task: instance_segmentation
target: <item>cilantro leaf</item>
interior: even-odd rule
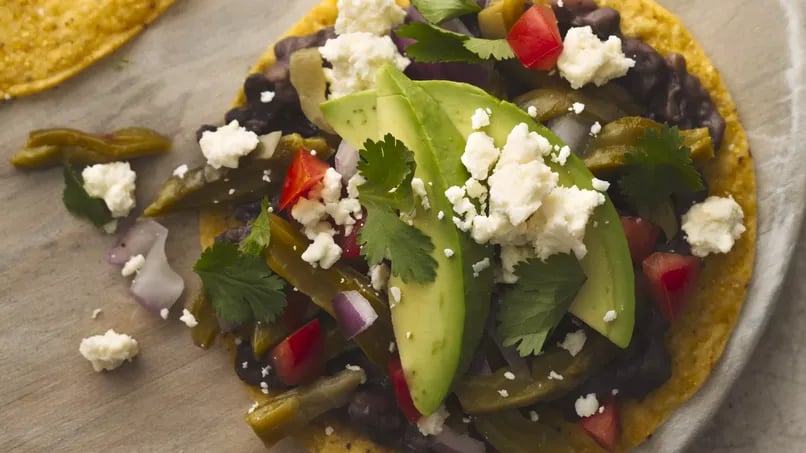
[[[282,290],[284,285],[283,280],[273,274],[262,257],[240,253],[236,244],[222,241],[205,250],[192,269],[201,277],[205,293],[220,318],[226,322],[239,325],[254,321],[271,323],[282,313],[286,305],[285,295]]]
[[[63,192],[63,202],[68,211],[72,214],[79,217],[84,217],[90,220],[95,226],[100,227],[114,220],[104,200],[103,199],[91,197],[84,188],[82,177],[71,164],[65,162],[64,167],[64,174],[65,188]]]
[[[414,198],[411,183],[416,167],[413,152],[391,134],[387,134],[382,141],[375,142],[371,140],[366,141],[360,153],[361,159],[358,163],[358,169],[367,182],[359,186],[360,198],[363,204],[374,204],[408,212],[412,210],[414,205]]]
[[[407,283],[411,280],[421,283],[429,282],[435,280],[437,263],[431,255],[434,246],[430,238],[417,228],[408,224],[399,218],[391,209],[371,204],[366,206],[367,212],[366,221],[359,233],[359,241],[362,245],[361,252],[370,265],[379,264],[384,258],[391,261],[391,272]]]
[[[472,38],[465,40],[463,46],[484,60],[494,59],[497,60],[503,60],[515,58],[515,55],[513,50],[506,39],[491,39]]]
[[[570,254],[557,254],[548,258],[545,262],[535,259],[519,264],[516,269],[519,279],[516,285],[510,288],[503,294],[501,306],[498,315],[499,333],[504,339],[504,345],[509,346],[519,343],[518,350],[522,357],[539,353],[546,339],[565,314],[576,294],[586,279],[585,275],[577,259]]]
[[[269,205],[268,199],[264,197],[261,203],[261,210],[259,214],[252,223],[250,232],[246,238],[244,238],[240,245],[240,249],[242,253],[249,255],[261,256],[264,250],[269,246],[270,238],[270,230],[269,215],[268,211]]]
[[[439,23],[464,15],[480,11],[482,9],[475,0],[413,0],[412,2],[416,9],[424,18],[433,23]]]
[[[420,62],[433,63],[444,62],[463,62],[478,63],[484,61],[463,45],[469,38],[468,36],[446,30],[431,24],[419,22],[411,22],[411,23],[400,26],[396,32],[398,36],[417,40],[406,48],[406,56]]]
[[[671,195],[694,192],[704,189],[703,179],[694,166],[690,156],[691,150],[684,145],[684,140],[677,127],[663,126],[658,130],[647,128],[639,140],[638,145],[625,154],[625,168],[619,180],[619,185],[623,194],[634,208],[647,207],[651,208],[665,202]]]

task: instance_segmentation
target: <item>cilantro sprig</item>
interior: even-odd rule
[[[201,278],[206,296],[221,319],[232,324],[239,325],[254,321],[273,323],[286,307],[286,299],[283,289],[285,285],[284,281],[272,272],[262,255],[270,242],[270,227],[268,209],[268,200],[264,198],[261,205],[261,212],[252,223],[249,235],[238,245],[225,241],[217,242],[203,252],[193,269]]]
[[[429,21],[433,23],[439,23],[464,15],[480,11],[482,9],[475,0],[413,0],[412,3],[420,14]]]
[[[367,212],[365,223],[359,234],[359,241],[362,246],[361,252],[370,265],[377,264],[386,259],[390,260],[392,274],[399,277],[405,282],[413,281],[424,283],[435,280],[437,263],[431,255],[434,246],[430,238],[417,228],[407,223],[400,218],[397,211],[410,212],[414,209],[414,198],[411,183],[416,167],[413,153],[405,145],[388,133],[382,141],[367,140],[360,153],[362,158],[357,167],[367,181],[359,187],[360,199]]]
[[[570,254],[557,254],[550,257],[544,262],[533,258],[516,266],[516,274],[519,278],[518,282],[504,293],[498,315],[499,333],[503,338],[503,345],[508,346],[518,344],[518,352],[523,357],[539,354],[547,337],[560,321],[567,311],[576,294],[585,281],[586,277],[577,259]]]
[[[695,192],[704,189],[702,177],[695,167],[690,156],[691,150],[686,146],[678,128],[665,125],[658,129],[647,128],[637,144],[625,155],[625,167],[618,184],[630,204],[637,209],[655,207],[667,201],[671,195]]]
[[[398,36],[417,40],[406,48],[406,56],[420,62],[458,62],[479,63],[490,59],[503,60],[514,58],[515,54],[505,39],[490,39],[476,38],[444,29],[432,24],[419,22],[412,22],[399,27],[396,32]]]
[[[63,193],[63,202],[68,211],[72,214],[79,217],[84,217],[90,220],[95,226],[100,227],[114,220],[111,213],[103,199],[91,197],[84,188],[81,174],[69,163],[65,161],[64,168],[64,177],[65,187]]]

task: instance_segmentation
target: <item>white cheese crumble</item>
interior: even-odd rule
[[[532,422],[536,422],[539,421],[539,416],[537,412],[533,410],[530,410],[529,413],[529,417]]]
[[[408,331],[405,333],[406,339],[411,339],[412,337],[412,332]]]
[[[601,132],[602,128],[601,124],[597,121],[592,125],[591,126],[590,131],[590,135],[595,137],[596,136]]]
[[[610,183],[606,181],[598,179],[599,178],[593,178],[592,181],[592,185],[593,189],[598,191],[601,192],[606,192],[608,191],[610,187]]]
[[[135,199],[134,195],[136,178],[136,174],[131,168],[129,162],[113,162],[111,163],[91,165],[83,169],[82,174],[84,188],[90,197],[103,199],[112,216],[116,218],[126,217],[135,206]]]
[[[584,103],[578,102],[574,102],[570,108],[568,110],[576,114],[581,114],[584,110],[586,106]]]
[[[553,370],[551,370],[548,377],[549,380],[562,380],[565,378],[560,374],[558,373]]]
[[[359,32],[365,32],[380,36],[389,34],[392,29],[403,23],[407,12],[393,0],[339,0],[337,4],[338,14],[335,24],[335,33],[340,34]]]
[[[472,263],[473,276],[478,277],[481,272],[489,268],[491,264],[489,257],[485,257],[485,258],[473,264]]]
[[[481,108],[477,108],[471,118],[471,126],[473,130],[479,130],[490,125],[490,117],[488,113],[485,109]]]
[[[500,389],[496,392],[503,398],[507,398],[509,395],[508,391],[505,389]]]
[[[515,378],[515,374],[509,371],[506,371],[503,376],[504,376],[505,379],[510,380],[514,380]]]
[[[139,352],[137,341],[130,336],[125,334],[119,334],[110,328],[104,335],[95,335],[82,340],[79,347],[79,351],[84,358],[91,362],[93,369],[97,372],[104,370],[110,371],[116,369],[125,361],[131,361]]]
[[[597,413],[599,409],[599,403],[596,397],[596,393],[591,393],[584,396],[580,396],[574,403],[575,410],[578,416],[582,418],[589,417]]]
[[[560,148],[557,153],[552,155],[551,158],[552,161],[562,166],[566,164],[567,160],[571,153],[570,147],[566,145]]]
[[[418,429],[424,436],[437,435],[442,432],[445,421],[450,415],[443,404],[437,411],[430,415],[421,417],[417,422]]]
[[[473,132],[468,136],[464,152],[461,157],[461,161],[473,178],[479,180],[486,180],[490,170],[498,159],[500,155],[500,151],[495,145],[492,137],[483,132]]]
[[[170,313],[168,308],[162,308],[159,313],[161,318],[165,320],[167,320],[169,316],[169,312]]]
[[[335,430],[332,426],[326,426],[325,428],[325,432],[326,436],[331,436],[333,433],[334,435]]]
[[[189,168],[187,164],[182,164],[175,168],[172,174],[180,179],[185,177],[186,173],[188,172]]]
[[[261,103],[269,103],[273,101],[276,95],[277,94],[273,91],[268,91],[268,90],[260,93],[260,99]]]
[[[710,196],[703,202],[693,205],[682,218],[682,229],[685,233],[687,242],[691,245],[692,254],[699,257],[703,257],[715,253],[728,253],[747,228],[743,224],[744,214],[742,208],[731,196],[725,197]]]
[[[247,412],[248,414],[252,414],[259,406],[259,403],[257,402],[253,402],[253,404],[249,407]]]
[[[187,327],[192,328],[197,326],[198,322],[194,315],[187,309],[183,309],[182,315],[180,316],[179,320],[183,322]]]
[[[326,171],[322,182],[323,186],[320,194],[323,202],[326,203],[337,203],[341,197],[342,187],[342,175],[332,167],[329,167]]]
[[[614,322],[617,318],[617,312],[614,310],[608,310],[603,317],[603,321],[607,323]]]
[[[537,256],[543,261],[555,253],[568,253],[573,252],[578,259],[582,259],[587,253],[587,249],[583,241],[587,223],[595,208],[604,203],[605,199],[604,195],[596,191],[579,189],[575,187],[558,187],[546,197],[542,208],[530,221],[530,229],[534,232],[535,238],[534,245]]]
[[[571,332],[567,333],[563,341],[558,344],[559,347],[568,351],[571,356],[574,357],[582,350],[587,339],[586,332],[581,329],[575,332]]]
[[[530,105],[527,109],[527,114],[533,118],[536,118],[538,113],[536,107],[532,105]]]
[[[541,207],[545,198],[556,187],[558,180],[558,174],[552,171],[541,159],[523,163],[512,162],[496,168],[495,172],[489,177],[489,208],[491,213],[504,216],[514,227],[524,222]]]
[[[423,180],[420,178],[414,177],[416,178],[412,178],[411,185],[413,192],[416,196],[420,198],[423,209],[428,210],[431,208],[430,203],[428,195]]]
[[[240,158],[248,154],[254,150],[259,143],[259,137],[253,132],[249,131],[240,125],[236,119],[226,125],[218,127],[215,131],[204,131],[199,142],[200,147],[203,154],[207,160],[207,164],[214,169],[218,169],[222,167],[233,168],[238,168]]]
[[[375,87],[376,71],[386,63],[391,63],[398,69],[402,71],[410,64],[410,60],[402,56],[389,36],[378,36],[365,32],[353,32],[340,35],[333,39],[329,39],[319,50],[322,57],[330,63],[332,67],[324,69],[326,78],[330,85],[330,99],[338,98],[356,92]]]
[[[563,44],[563,50],[558,60],[557,66],[562,77],[568,81],[573,89],[578,89],[591,82],[599,86],[603,85],[612,79],[624,76],[635,64],[634,60],[626,57],[622,51],[622,44],[620,38],[611,35],[604,43],[593,33],[590,26],[570,28],[566,35]]]
[[[392,299],[395,303],[399,303],[401,301],[402,293],[401,295],[401,290],[398,286],[393,286],[389,288],[389,292],[392,298]]]
[[[141,270],[145,263],[145,258],[142,254],[138,254],[129,258],[126,262],[122,268],[121,273],[122,276],[127,277],[133,275]]]
[[[443,251],[444,255],[448,258],[454,257],[455,253],[452,249],[448,248],[445,248]]]
[[[390,276],[390,271],[389,266],[385,263],[380,263],[370,267],[369,274],[371,282],[371,286],[377,291],[383,291],[387,287]]]
[[[302,254],[301,258],[315,267],[318,265],[323,269],[328,269],[336,263],[342,254],[342,249],[335,243],[332,230],[331,228],[330,232],[320,232],[314,237],[313,241]]]
[[[501,282],[509,284],[513,284],[518,281],[518,277],[515,273],[515,267],[520,263],[525,261],[534,256],[532,250],[528,247],[506,244],[501,246],[501,251],[500,255],[501,263]]]
[[[101,308],[97,308],[93,310],[91,317],[94,320],[98,318],[102,312],[103,311]]]

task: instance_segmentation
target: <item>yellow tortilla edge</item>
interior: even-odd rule
[[[173,4],[176,0],[154,0],[154,10],[142,23],[118,33],[106,36],[102,45],[94,49],[84,58],[78,59],[71,65],[63,68],[44,78],[22,83],[13,83],[4,89],[0,86],[0,102],[4,98],[14,98],[27,96],[56,86],[75,75],[99,60],[116,50],[135,36],[144,28],[159,17]]]
[[[622,17],[622,30],[626,36],[640,38],[663,54],[678,53],[686,58],[689,71],[700,79],[726,121],[726,134],[716,158],[703,169],[712,195],[732,195],[744,210],[746,231],[728,254],[710,256],[705,259],[697,291],[667,336],[667,344],[671,354],[673,374],[669,381],[641,401],[628,401],[620,405],[621,436],[618,451],[626,451],[645,441],[671,414],[680,405],[692,397],[702,385],[720,358],[741,311],[753,270],[757,224],[755,176],[748,142],[734,103],[720,75],[698,43],[677,17],[651,0],[598,0],[598,4],[619,10]],[[322,419],[299,435],[309,450],[324,452],[343,451],[347,442],[358,451],[388,451],[365,439],[337,420]],[[310,34],[333,24],[337,15],[336,0],[324,0],[288,31],[283,37]],[[202,212],[200,221],[203,247],[227,226],[221,211]],[[272,44],[249,73],[263,71],[275,62]],[[323,433],[326,425],[336,427],[336,434],[328,437]],[[582,442],[591,447],[579,451],[602,451],[588,442]],[[239,92],[235,105],[243,103],[243,93]]]

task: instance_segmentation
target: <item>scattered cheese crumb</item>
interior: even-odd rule
[[[409,331],[408,330],[405,334],[405,335],[407,339],[411,339],[412,337],[412,333]]]
[[[583,103],[578,102],[574,102],[570,108],[569,107],[569,111],[571,111],[576,114],[580,114],[584,111],[585,107],[585,104]]]
[[[401,300],[402,295],[401,293],[401,289],[398,287],[394,286],[389,288],[389,292],[392,297],[392,298],[395,303],[399,303]]]
[[[562,166],[566,165],[567,160],[571,153],[571,150],[569,146],[565,145],[557,150],[559,152],[551,156],[551,160],[556,163]]]
[[[501,389],[497,391],[501,397],[506,398],[510,395],[506,389]]]
[[[261,103],[269,103],[273,101],[276,95],[277,94],[273,91],[264,91],[260,93],[260,99]]]
[[[514,373],[508,371],[504,373],[504,377],[508,380],[514,380],[515,378],[515,377]]]
[[[127,277],[132,275],[141,270],[145,263],[145,257],[141,254],[137,254],[139,255],[132,256],[124,265],[121,271],[122,276]]]
[[[533,422],[537,422],[539,420],[539,416],[537,412],[533,410],[530,410],[529,413],[530,420]]]
[[[387,287],[390,276],[390,271],[389,266],[385,263],[380,263],[370,267],[369,274],[371,280],[371,284],[373,288],[377,291],[383,291]],[[344,283],[343,281],[340,283]]]
[[[420,178],[415,178],[412,178],[411,185],[414,194],[420,198],[423,209],[428,210],[431,208],[430,203],[428,195],[426,191],[424,181]]]
[[[327,426],[325,429],[325,433],[327,436],[331,436],[335,431],[333,427],[331,426]]]
[[[139,353],[138,342],[130,336],[125,334],[119,334],[110,328],[104,335],[95,335],[82,340],[79,347],[79,351],[84,358],[91,362],[93,369],[97,372],[104,370],[110,371],[116,369],[125,361],[130,361]]]
[[[103,311],[101,308],[98,308],[94,309],[91,316],[93,320],[97,319],[102,312]]]
[[[563,380],[564,378],[563,376],[553,370],[551,370],[548,377],[549,380]]]
[[[164,308],[160,310],[160,315],[162,319],[167,320],[169,315],[169,309],[165,308]]]
[[[612,389],[611,392],[612,395],[615,396],[619,394],[619,389]]]
[[[244,361],[243,363],[242,361],[241,367],[242,365],[242,369],[247,369],[248,367],[248,361]]]
[[[182,164],[175,168],[173,172],[173,175],[179,178],[184,178],[189,169],[187,164]]]
[[[187,327],[192,328],[197,326],[198,322],[193,314],[187,309],[183,309],[183,312],[179,319],[181,321],[186,324]]]
[[[389,347],[388,349],[390,353],[394,353],[396,349],[396,345],[393,340],[389,343]]]
[[[564,339],[558,346],[568,351],[571,356],[574,357],[582,350],[587,339],[586,335],[584,330],[581,329],[575,332],[571,332],[567,333]]]
[[[473,264],[472,263],[473,276],[478,277],[481,272],[489,268],[491,263],[489,258],[487,257]]]
[[[605,314],[603,318],[603,321],[607,323],[615,321],[617,318],[617,312],[614,310],[608,310]]]
[[[271,368],[271,367],[269,364],[261,369],[261,376],[265,378],[266,377],[269,375]]]
[[[595,137],[596,136],[601,132],[602,128],[601,124],[597,121],[591,126],[590,131],[590,135]]]
[[[685,233],[687,242],[691,245],[692,254],[698,257],[703,257],[715,253],[727,253],[732,249],[736,241],[747,230],[743,223],[744,215],[742,208],[731,196],[725,197],[710,196],[705,201],[693,205],[682,218],[682,229]]]
[[[443,404],[437,411],[430,415],[421,417],[417,422],[418,429],[424,436],[437,435],[442,432],[445,421],[450,415]]]
[[[438,220],[443,220],[445,216],[445,215],[444,211],[439,211],[437,215]]]
[[[481,108],[477,108],[471,118],[471,125],[473,130],[479,130],[485,127],[490,125],[490,118],[488,114],[485,110]]]
[[[606,192],[608,191],[610,187],[610,183],[608,182],[594,177],[592,181],[592,185],[593,189],[598,191],[601,192]]]
[[[259,143],[258,136],[253,132],[248,130],[241,126],[237,120],[233,120],[229,124],[219,127],[214,131],[204,131],[199,142],[200,147],[203,154],[207,160],[208,165],[216,169],[223,167],[234,168],[238,168],[240,157],[247,155],[256,148]]]
[[[472,420],[471,417],[463,417],[462,420],[463,423],[467,424],[471,423]]]
[[[127,217],[136,204],[134,194],[136,183],[136,174],[131,168],[129,162],[112,162],[110,163],[90,165],[82,170],[83,186],[89,196],[103,199],[112,216],[116,218]]]
[[[528,115],[532,117],[532,118],[536,118],[538,113],[536,107],[532,105],[530,105],[527,110]]]
[[[584,396],[580,396],[574,403],[575,410],[578,416],[583,418],[593,416],[599,409],[599,403],[596,397],[596,393],[591,393]]]
[[[455,253],[452,249],[448,248],[447,248],[443,250],[445,257],[449,258],[453,257]]]
[[[626,75],[630,68],[635,67],[635,60],[626,57],[622,50],[622,43],[619,37],[612,35],[605,41],[601,41],[593,32],[590,26],[573,27],[566,33],[563,44],[563,50],[558,60],[557,65],[561,76],[568,81],[573,89],[578,89],[591,82],[598,86],[602,86],[610,80]]]
[[[228,191],[229,196],[230,195],[232,195],[236,192],[234,188],[230,188]]]
[[[259,403],[257,402],[253,402],[253,404],[249,407],[248,412],[248,414],[252,414],[259,406]]]

